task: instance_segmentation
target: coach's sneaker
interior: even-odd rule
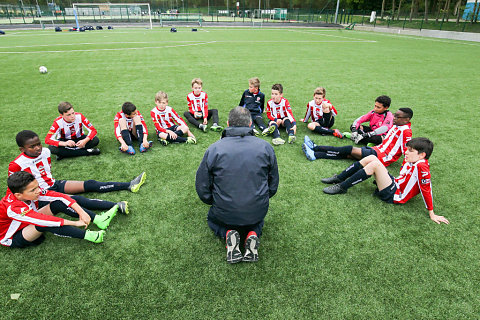
[[[163,146],[167,146],[169,143],[166,139],[158,138],[158,140]]]
[[[128,215],[129,214],[128,201],[121,201],[117,203],[118,207],[118,211],[121,213]]]
[[[227,262],[232,264],[235,263],[242,261],[242,254],[239,248],[240,238],[240,234],[235,230],[228,230],[226,236],[227,261]]]
[[[321,182],[327,184],[337,184],[343,181],[339,179],[337,175],[334,175],[334,176],[327,178],[321,179]]]
[[[153,141],[148,141],[149,145],[148,147],[144,147],[143,143],[140,144],[139,150],[141,153],[145,152],[152,147]]]
[[[314,154],[314,151],[311,149],[304,143],[303,145],[302,143],[302,149],[305,154],[307,159],[311,161],[317,160]]]
[[[193,137],[187,137],[187,139],[186,143],[189,144],[197,144],[197,142],[195,138]]]
[[[261,136],[260,132],[254,128],[253,127],[253,132],[256,137],[257,137]]]
[[[343,136],[348,139],[351,139],[352,133],[350,132],[343,132]]]
[[[312,149],[316,146],[313,141],[308,137],[310,136],[305,136],[304,139],[304,143],[308,148]]]
[[[288,138],[288,142],[289,144],[293,144],[296,140],[296,136],[294,135],[289,135]]]
[[[281,145],[285,144],[285,140],[284,140],[279,137],[277,138],[272,139],[272,144],[275,145]]]
[[[262,135],[264,136],[267,136],[271,134],[275,131],[276,127],[272,125],[268,127],[262,131]]]
[[[333,136],[334,136],[340,139],[343,139],[344,135],[337,129],[334,129]]]
[[[93,221],[94,224],[99,228],[103,230],[107,229],[111,221],[115,216],[119,207],[120,206],[116,205],[109,210],[99,215],[96,215]]]
[[[247,262],[254,262],[258,261],[258,252],[259,240],[255,232],[251,232],[247,237],[246,241],[245,242],[245,252],[242,261]]]
[[[132,180],[130,182],[129,190],[134,193],[138,192],[140,188],[143,184],[145,182],[146,176],[146,172],[142,172],[141,174]]]
[[[199,129],[203,131],[203,132],[207,132],[207,125],[203,124],[199,124]]]
[[[217,123],[213,123],[213,124],[210,128],[210,130],[217,132],[219,132],[223,131],[223,127],[218,125]]]
[[[135,155],[135,151],[133,147],[134,146],[128,146],[128,148],[126,152],[127,153],[131,155]]]
[[[96,148],[89,148],[91,149],[86,149],[86,152],[87,150],[89,156],[94,155],[100,155],[101,152],[100,149]]]
[[[344,189],[339,185],[341,184],[336,184],[331,186],[330,186],[323,189],[323,192],[327,194],[333,195],[338,194],[342,194],[347,192],[348,191]]]
[[[104,234],[106,233],[105,230],[96,231],[86,230],[84,238],[86,240],[95,243],[101,243],[103,242]]]

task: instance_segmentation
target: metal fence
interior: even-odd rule
[[[155,25],[163,25],[164,21],[185,22],[209,22],[213,23],[218,22],[226,23],[233,22],[238,22],[250,24],[277,23],[337,23],[345,25],[366,25],[374,27],[426,29],[444,30],[466,32],[480,32],[480,25],[468,16],[463,20],[463,11],[453,15],[440,12],[429,14],[426,20],[423,12],[400,11],[396,12],[385,11],[382,18],[378,12],[375,18],[371,19],[371,11],[355,11],[348,9],[340,9],[336,18],[334,8],[318,10],[277,8],[256,8],[214,7],[210,6],[194,9],[190,8],[181,13],[181,9],[151,8],[152,19]],[[64,9],[57,6],[34,6],[0,5],[0,25],[27,24],[37,24],[41,26],[48,24],[61,24],[76,23],[71,8]],[[79,17],[82,24],[89,22],[96,23],[124,22],[131,23],[145,23],[149,21],[148,12],[135,12],[131,14],[127,13],[119,16],[115,16],[111,14],[102,14]]]

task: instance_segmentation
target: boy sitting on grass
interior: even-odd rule
[[[208,109],[208,96],[202,89],[203,81],[199,78],[194,78],[191,83],[193,91],[187,95],[187,99],[188,105],[189,110],[184,112],[185,118],[196,127],[197,127],[204,132],[207,132],[207,126],[209,118],[213,118],[213,123],[209,130],[220,132],[224,128],[218,125],[219,120],[218,113],[218,109]]]
[[[382,138],[393,125],[393,115],[388,109],[391,103],[390,97],[383,95],[376,98],[374,107],[375,108],[368,113],[356,119],[351,126],[350,129],[352,133],[343,133],[343,135],[352,140],[357,144],[361,143],[366,144],[371,143],[376,146],[382,142]],[[369,122],[369,126],[361,124],[365,122]]]
[[[269,128],[264,129],[261,135],[267,135],[271,133],[273,134],[272,144],[277,145],[281,145],[286,142],[280,138],[279,127],[284,126],[288,135],[288,143],[294,143],[296,139],[295,132],[296,134],[296,122],[293,116],[292,110],[288,100],[283,97],[283,86],[280,84],[273,84],[271,91],[271,99],[267,103],[267,108],[266,112],[269,119]]]
[[[122,111],[117,113],[114,119],[114,125],[115,135],[120,144],[119,151],[132,155],[136,154],[134,150],[132,140],[137,140],[139,144],[139,151],[143,153],[147,151],[152,146],[152,141],[148,141],[148,130],[143,117],[132,102],[125,102],[122,106]]]
[[[445,217],[436,215],[433,209],[433,202],[430,170],[428,160],[433,150],[433,144],[428,138],[415,138],[406,143],[407,148],[405,155],[405,163],[402,168],[398,177],[394,178],[378,158],[371,155],[353,164],[339,174],[327,179],[322,179],[322,183],[335,184],[322,190],[324,193],[332,195],[342,193],[346,193],[348,189],[359,183],[368,179],[374,174],[377,187],[374,194],[387,203],[403,204],[419,193],[421,193],[428,212],[431,219],[438,224],[443,223],[449,224],[449,222]]]
[[[9,163],[8,172],[9,176],[18,171],[26,171],[34,175],[42,190],[50,190],[62,193],[73,194],[88,192],[98,192],[103,193],[112,191],[127,190],[134,192],[138,192],[145,181],[146,177],[145,171],[129,182],[101,182],[94,180],[81,181],[65,180],[55,180],[52,175],[51,170],[51,166],[50,149],[42,147],[39,137],[35,132],[28,130],[23,130],[17,134],[16,139],[17,144],[22,153]],[[118,204],[121,212],[127,214],[129,213],[127,201],[122,201],[117,203],[95,199],[90,199],[76,195],[71,197],[83,207],[92,210],[108,210]]]
[[[165,146],[172,142],[179,143],[196,144],[195,136],[191,133],[188,127],[182,118],[178,116],[178,115],[172,107],[168,106],[168,95],[162,91],[158,91],[155,97],[156,108],[155,106],[151,111],[151,117],[155,126],[158,139],[161,144]],[[182,137],[185,133],[189,136],[186,138]]]
[[[306,124],[311,116],[313,120],[307,126],[308,129],[319,134],[324,135],[332,135],[338,138],[343,139],[343,134],[337,129],[330,129],[333,127],[337,113],[337,111],[330,101],[325,98],[326,94],[325,88],[321,87],[317,87],[314,92],[314,99],[307,104],[307,108],[305,116],[302,120]]]
[[[260,90],[260,81],[258,77],[254,77],[248,80],[249,84],[249,88],[243,92],[239,105],[240,106],[246,108],[250,111],[252,122],[252,126],[255,136],[259,136],[261,131],[263,133],[267,127],[263,121],[262,114],[264,111],[265,96]],[[272,133],[274,129],[273,127],[270,127],[268,133]],[[256,123],[260,131],[260,132],[255,129],[255,125]]]
[[[313,161],[317,159],[343,159],[350,158],[359,160],[370,155],[377,156],[384,165],[388,166],[399,159],[406,149],[406,143],[411,140],[412,134],[411,125],[410,121],[413,116],[413,111],[409,108],[401,108],[394,114],[393,126],[388,132],[380,145],[369,147],[370,146],[363,147],[343,146],[341,147],[316,145],[308,136],[304,136],[304,144],[301,146],[308,160]]]
[[[57,155],[57,160],[69,157],[96,155],[100,155],[100,150],[96,147],[99,143],[98,137],[96,137],[97,131],[94,127],[83,114],[74,111],[73,106],[68,102],[61,102],[58,106],[58,111],[61,115],[55,119],[45,139],[45,141],[52,153]],[[88,135],[85,135],[83,129],[84,125],[89,132]]]
[[[24,248],[30,246],[36,246],[44,241],[43,232],[50,232],[60,236],[82,239],[96,243],[101,243],[106,229],[117,212],[118,205],[101,215],[87,214],[70,196],[52,191],[42,191],[37,181],[33,175],[24,171],[19,171],[11,175],[7,181],[8,189],[7,194],[0,202],[0,244],[13,248]],[[52,215],[60,212],[64,212],[71,216],[80,219],[76,221],[60,218]],[[88,226],[91,221],[103,230],[98,231],[82,230]],[[46,201],[47,205],[39,208],[39,201]]]

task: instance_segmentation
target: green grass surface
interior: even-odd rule
[[[55,116],[58,102],[68,100],[98,128],[102,156],[51,162],[56,179],[116,181],[128,181],[142,171],[147,171],[147,181],[138,194],[120,192],[86,195],[114,201],[129,200],[132,215],[116,217],[107,232],[104,244],[97,245],[74,239],[63,239],[47,233],[47,241],[38,248],[22,250],[0,249],[0,313],[2,319],[183,319],[288,319],[295,318],[370,319],[475,319],[479,317],[479,237],[478,126],[480,98],[477,64],[480,48],[478,43],[399,36],[355,31],[303,29],[201,29],[197,34],[181,28],[177,34],[164,29],[121,29],[76,33],[45,31],[16,31],[0,37],[0,119],[1,171],[0,190],[5,190],[8,163],[19,154],[14,137],[19,130],[34,129],[43,140]],[[206,148],[218,139],[220,134],[193,129],[199,145],[160,145],[154,138],[154,128],[149,115],[157,90],[167,91],[171,104],[179,113],[184,111],[192,77],[202,77],[211,108],[219,108],[221,124],[225,126],[228,110],[237,105],[252,76],[258,76],[268,99],[272,83],[281,83],[299,121],[316,85],[326,86],[328,97],[339,111],[335,127],[345,131],[356,117],[370,110],[377,95],[386,94],[392,96],[392,112],[401,107],[411,107],[415,112],[412,122],[414,137],[427,136],[435,142],[431,163],[435,212],[450,219],[451,225],[437,225],[430,220],[420,195],[402,207],[386,204],[373,197],[371,181],[352,188],[346,195],[324,196],[320,180],[344,169],[351,161],[307,161],[300,147],[307,128],[299,123],[297,144],[275,147],[280,170],[280,185],[266,219],[258,264],[227,265],[224,244],[211,233],[205,221],[208,207],[199,200],[194,189],[195,172]],[[124,101],[133,101],[146,119],[154,147],[150,152],[131,157],[120,153],[113,132],[113,117]],[[317,143],[341,146],[352,142],[310,134]],[[397,176],[401,164],[393,164],[388,171]],[[39,75],[38,66],[47,66],[49,74]],[[11,293],[21,293],[19,300],[10,300]]]

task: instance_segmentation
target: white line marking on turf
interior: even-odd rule
[[[355,30],[355,32],[385,36],[395,37],[406,38],[414,40],[426,40],[430,41],[446,43],[455,44],[469,45],[476,46],[480,46],[480,43],[476,43],[464,42],[461,41],[467,41],[465,40],[446,39],[432,38],[428,37],[411,35],[401,34],[383,33],[379,32],[369,31]]]
[[[308,31],[307,31],[289,30],[288,31],[292,32],[309,34],[325,36],[330,37],[342,38],[352,40],[357,40],[357,42],[367,42],[368,40],[361,39],[349,37],[333,35],[319,33]],[[376,42],[375,40],[374,42]]]
[[[106,51],[110,51],[131,50],[154,49],[171,48],[189,46],[203,45],[206,44],[214,43],[217,41],[209,41],[211,42],[192,43],[188,44],[174,45],[165,46],[149,47],[143,47],[121,48],[114,48],[92,49],[85,49],[63,50],[58,50],[36,51],[13,52],[0,52],[0,54],[19,54],[42,53],[60,53],[81,52],[85,52]]]
[[[169,42],[174,43],[178,42],[179,43],[195,43],[195,42],[199,43],[203,41],[191,41],[185,40],[183,41],[169,41],[147,42],[109,42],[87,43],[81,43],[49,44],[34,45],[22,46],[0,47],[0,49],[19,48],[28,48],[39,47],[60,46],[66,46],[85,45],[100,45],[121,44],[145,44],[164,43]]]
[[[276,43],[280,44],[291,43],[375,43],[378,41],[372,40],[365,40],[361,41],[357,40],[293,40],[289,41],[271,40],[262,41],[264,40],[226,40],[224,41],[216,41],[220,43],[222,42],[229,43]]]

